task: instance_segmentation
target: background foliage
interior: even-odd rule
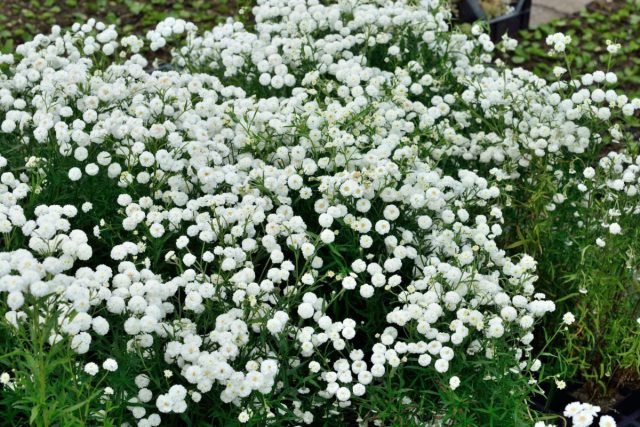
[[[157,23],[170,16],[190,21],[204,28],[211,27],[231,16],[249,15],[253,1],[249,0],[94,0],[90,1],[76,0],[3,0],[0,6],[0,51],[7,52],[12,51],[15,46],[32,39],[34,35],[41,33],[48,34],[52,25],[68,26],[75,22],[83,22],[90,18],[98,19],[107,24],[115,24],[122,33],[143,34],[147,31],[154,28]]]
[[[502,56],[504,61],[514,66],[521,66],[550,81],[554,81],[553,68],[557,65],[563,65],[560,58],[550,55],[545,40],[548,35],[561,32],[571,36],[574,41],[576,49],[571,50],[573,60],[571,72],[575,77],[597,70],[616,72],[618,78],[617,91],[625,93],[631,98],[640,96],[640,0],[596,0],[572,17],[553,21],[530,30],[520,32],[517,37],[520,43],[515,52]],[[607,40],[622,45],[622,54],[610,56],[607,51]],[[640,119],[630,124],[636,135],[640,135]]]

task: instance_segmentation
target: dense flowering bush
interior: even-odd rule
[[[541,362],[534,339],[545,340],[536,324],[555,311],[568,326],[576,319],[555,305],[572,292],[539,276],[530,237],[534,228],[547,223],[551,239],[561,237],[559,251],[582,253],[582,262],[597,263],[601,247],[613,259],[637,246],[639,160],[630,152],[611,152],[598,163],[589,163],[608,141],[622,141],[624,130],[610,121],[640,109],[640,102],[599,88],[616,77],[602,73],[580,81],[548,83],[523,70],[492,64],[494,45],[478,26],[468,36],[449,26],[450,12],[434,0],[412,5],[405,2],[352,2],[324,5],[312,0],[266,0],[255,7],[255,33],[232,21],[201,34],[193,24],[169,18],[143,38],[117,35],[116,29],[93,21],[40,36],[0,59],[0,167],[0,231],[4,248],[0,255],[0,284],[9,370],[3,377],[5,404],[12,404],[19,418],[40,425],[171,425],[207,423],[261,425],[337,424],[342,425],[534,425],[526,400],[536,391]],[[171,51],[172,70],[155,72],[142,54],[162,49]],[[628,365],[639,345],[631,309],[627,311]],[[637,280],[634,252],[624,273]],[[589,320],[593,306],[585,299],[580,315]],[[624,287],[630,305],[637,299],[637,288]],[[549,320],[547,336],[564,326]],[[559,329],[564,340],[582,339]]]

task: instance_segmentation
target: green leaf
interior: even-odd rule
[[[33,425],[38,417],[39,415],[40,409],[40,405],[36,405],[34,406],[33,406],[29,420],[29,423]]]
[[[13,40],[9,39],[6,40],[6,41],[0,48],[3,52],[11,52],[14,50],[13,47]]]

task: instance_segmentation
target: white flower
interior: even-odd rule
[[[323,243],[328,244],[333,243],[335,239],[335,235],[334,232],[328,229],[326,229],[321,232],[320,237]]]
[[[606,40],[607,50],[609,53],[614,54],[619,53],[617,52],[621,49],[621,45],[616,43],[614,43],[610,40]]]
[[[321,367],[319,363],[315,361],[311,361],[309,364],[309,371],[313,373],[317,373],[320,371]]]
[[[74,336],[71,342],[71,348],[78,354],[84,354],[88,352],[92,339],[90,335],[86,332],[82,332]]]
[[[585,411],[584,411],[577,414],[572,418],[573,424],[574,427],[582,427],[591,426],[593,422],[594,418],[595,417],[591,414]]]
[[[298,175],[293,175],[289,177],[287,182],[289,187],[294,190],[299,190],[303,185],[303,179]]]
[[[11,379],[10,375],[6,372],[2,372],[2,374],[0,374],[0,383],[4,385],[10,384],[9,383]]]
[[[150,379],[147,375],[143,374],[140,374],[135,377],[134,381],[137,387],[141,389],[147,387],[150,383]]]
[[[71,181],[77,181],[82,177],[82,173],[80,169],[77,167],[72,167],[68,172],[68,176]]]
[[[360,286],[359,291],[360,295],[364,298],[367,299],[372,297],[375,291],[374,287],[368,284],[362,284],[364,285]]]
[[[430,364],[432,359],[430,355],[426,354],[421,354],[418,359],[418,363],[421,364],[419,365],[425,367],[429,365]]]
[[[0,126],[0,129],[5,133],[12,133],[16,128],[16,124],[13,120],[5,119]]]
[[[387,234],[390,230],[390,225],[388,221],[384,220],[378,220],[375,225],[375,229],[379,234],[383,235]]]
[[[553,73],[556,78],[559,78],[567,72],[567,69],[563,67],[557,66],[556,65],[553,69]]]
[[[346,289],[351,290],[355,289],[356,285],[357,285],[356,281],[353,277],[349,276],[346,276],[342,281],[342,286]]]
[[[449,367],[449,363],[447,360],[443,359],[438,359],[434,364],[435,369],[440,373],[444,373],[448,371]]]
[[[616,427],[617,425],[616,421],[612,417],[608,415],[605,415],[600,417],[599,423],[599,427]]]
[[[107,358],[103,363],[102,367],[106,370],[111,372],[115,372],[118,368],[118,364],[114,359],[110,358]]]
[[[575,321],[575,316],[570,312],[568,312],[563,315],[563,323],[566,325],[570,325],[574,323]]]
[[[160,412],[164,413],[168,413],[171,412],[173,404],[169,396],[161,394],[156,399],[156,406]]]
[[[238,421],[243,424],[248,422],[250,420],[250,416],[247,411],[242,411],[238,416]]]
[[[618,79],[615,73],[611,72],[607,72],[605,78],[606,82],[610,84],[614,84],[617,83]]]
[[[163,236],[165,231],[164,227],[160,224],[158,223],[154,223],[149,227],[149,231],[152,237],[157,238],[159,238]]]
[[[391,221],[395,221],[400,215],[400,210],[394,205],[387,205],[384,210],[383,214],[386,220]]]
[[[567,45],[571,43],[571,37],[565,35],[561,33],[557,33],[547,36],[546,41],[547,45],[553,46],[553,50],[559,53],[564,52]]]
[[[454,390],[458,388],[460,384],[460,380],[458,376],[452,376],[449,380],[449,384],[451,389]]]
[[[103,336],[107,334],[109,330],[109,325],[108,321],[104,318],[100,316],[99,316],[92,318],[92,329],[99,335]]]
[[[184,255],[182,260],[185,266],[189,267],[193,265],[197,260],[197,259],[194,254],[188,253]]]
[[[351,395],[351,393],[349,389],[345,387],[340,387],[336,392],[336,398],[340,401],[346,401],[350,399]]]
[[[614,235],[621,234],[621,228],[619,224],[617,223],[613,223],[609,225],[609,232]]]
[[[542,363],[539,359],[535,359],[532,364],[531,363],[530,369],[532,372],[536,372],[541,368],[542,364]]]
[[[306,319],[313,317],[314,311],[314,307],[310,304],[305,302],[305,303],[300,304],[298,307],[298,313],[301,318]]]
[[[84,367],[84,371],[88,374],[92,376],[94,376],[98,373],[99,369],[98,365],[92,362],[88,362]]]
[[[563,414],[566,417],[573,417],[579,413],[582,409],[582,404],[579,402],[572,402],[565,407]]]
[[[331,226],[333,222],[333,218],[332,216],[325,213],[321,213],[319,217],[318,221],[320,225],[324,228],[326,228],[331,227]]]

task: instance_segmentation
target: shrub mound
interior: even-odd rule
[[[450,12],[434,0],[419,3],[362,1],[325,5],[313,0],[264,0],[255,7],[255,33],[233,20],[200,34],[194,24],[167,18],[144,38],[118,35],[115,28],[92,20],[63,32],[58,26],[0,58],[0,183],[0,281],[6,372],[2,401],[16,421],[41,425],[139,425],[284,425],[337,423],[341,425],[531,425],[536,420],[527,403],[539,380],[569,372],[585,379],[590,359],[572,360],[572,350],[589,346],[592,316],[605,316],[627,335],[614,364],[637,373],[638,329],[633,315],[638,299],[637,269],[640,160],[631,144],[598,160],[603,146],[626,140],[618,122],[640,109],[640,103],[606,88],[616,77],[600,71],[587,78],[549,83],[524,70],[492,63],[495,46],[478,26],[469,35],[449,26]],[[545,255],[547,250],[566,259],[556,268],[564,274],[587,275],[586,282],[562,281],[548,274],[557,261]],[[159,49],[171,51],[171,69],[153,71],[147,58]],[[575,425],[587,425],[593,410],[571,412]],[[558,52],[569,41],[557,34],[549,41]],[[619,305],[619,311],[592,312],[611,302]],[[612,282],[587,280],[595,270]],[[558,347],[558,359],[539,357]],[[538,272],[536,258],[550,262]],[[506,39],[502,46],[513,50],[514,41]]]

